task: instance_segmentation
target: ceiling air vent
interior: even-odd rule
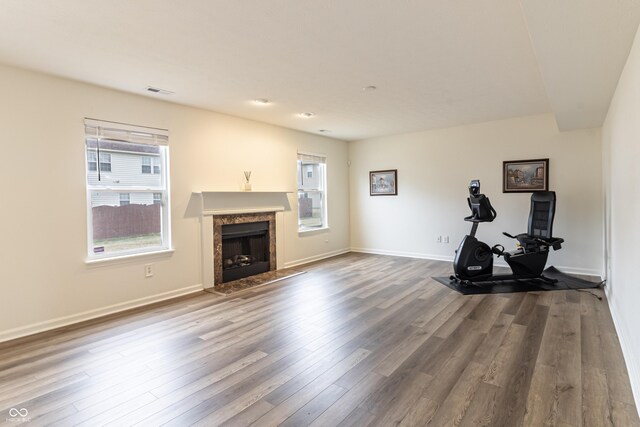
[[[164,95],[169,95],[174,94],[174,92],[163,89],[162,89],[155,87],[147,86],[146,89],[146,91],[154,93],[158,93]]]

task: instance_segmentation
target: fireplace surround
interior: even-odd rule
[[[217,215],[213,217],[213,240],[214,286],[234,280],[263,272],[276,270],[276,221],[275,212],[263,212],[259,213],[253,213]],[[230,261],[235,265],[229,265]]]
[[[216,226],[220,227],[224,224],[230,224],[264,220],[269,222],[270,245],[269,262],[270,271],[276,271],[284,267],[285,239],[285,230],[284,213],[291,211],[291,200],[296,192],[280,191],[195,191],[189,204],[200,212],[202,256],[201,261],[203,288],[212,290],[221,285],[222,277],[222,260],[218,261],[221,247],[215,236],[221,236],[221,227],[216,231]]]

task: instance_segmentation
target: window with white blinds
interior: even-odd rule
[[[298,223],[300,232],[315,230],[328,227],[326,200],[326,156],[317,154],[303,153],[298,153],[297,165],[298,195]]]
[[[86,178],[88,223],[88,259],[106,258],[165,250],[171,248],[170,229],[168,146],[168,131],[160,129],[89,119],[85,119]]]

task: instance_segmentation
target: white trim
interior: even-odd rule
[[[320,233],[330,231],[330,227],[328,226],[322,226],[324,227],[316,228],[312,228],[298,229],[298,233],[301,237],[305,235],[312,235],[316,233]]]
[[[297,153],[298,156],[308,156],[325,159],[324,160],[324,162],[321,163],[326,163],[327,158],[327,154],[323,153],[318,153],[303,151],[298,150]],[[299,157],[298,160],[302,160]]]
[[[0,342],[6,341],[42,332],[77,323],[139,307],[193,293],[199,292],[204,289],[200,283],[179,289],[137,299],[75,314],[57,318],[37,323],[4,331],[0,331]]]
[[[221,209],[203,210],[202,213],[203,216],[211,215],[212,216],[224,215],[237,214],[252,213],[275,212],[283,211],[285,210],[283,206],[266,206],[262,207],[245,208],[229,209]]]
[[[142,134],[151,136],[162,137],[159,143],[157,140],[154,145],[168,145],[169,130],[167,129],[144,126],[123,123],[89,118],[85,118],[84,121],[85,128],[87,127],[106,130],[109,131],[124,132],[132,134]]]
[[[284,268],[289,268],[317,261],[324,259],[329,258],[347,253],[353,251],[347,247],[342,249],[336,250],[329,252],[297,260],[286,262],[284,264]]]
[[[101,265],[117,263],[129,261],[144,257],[148,257],[168,255],[173,253],[176,249],[171,248],[169,249],[162,249],[142,252],[124,255],[114,256],[99,258],[89,258],[85,259],[85,264],[90,265]]]
[[[612,298],[610,298],[611,289],[609,287],[605,287],[605,292],[606,298],[620,344],[627,369],[633,396],[636,403],[636,408],[640,414],[640,409],[638,409],[638,403],[640,403],[640,371],[638,367],[640,364],[640,355],[634,355],[631,346],[629,346],[627,337],[631,335],[631,333],[627,334],[627,329],[623,328],[624,324],[617,314],[618,312]]]
[[[351,251],[356,252],[373,254],[394,256],[434,260],[440,261],[453,262],[454,256],[448,256],[428,254],[412,252],[396,251],[383,250],[379,249],[361,248],[351,248]],[[586,269],[577,267],[557,266],[556,268],[565,273],[592,276],[601,281],[601,272],[595,269]],[[494,262],[494,266],[501,267],[508,267],[507,263],[502,260],[498,262]]]
[[[198,191],[192,191],[193,194],[249,194],[253,193],[264,194],[292,194],[297,192],[295,191],[263,191],[259,190],[245,191],[232,191],[234,190],[226,191],[200,190]]]
[[[587,269],[578,267],[564,266],[558,265],[560,266],[555,266],[557,269],[564,273],[576,275],[590,276],[595,278],[599,281],[602,280],[602,272],[596,269]],[[502,260],[498,262],[494,262],[494,266],[501,267],[508,267],[508,264]]]
[[[603,280],[603,274],[601,271],[594,269],[588,269],[576,267],[564,266],[556,266],[556,268],[564,273],[578,275],[591,276],[598,279],[599,281]]]
[[[454,256],[445,256],[429,254],[419,253],[414,252],[394,251],[378,249],[362,248],[353,248],[352,246],[351,251],[354,252],[372,254],[405,257],[413,258],[434,260],[441,261],[448,261],[453,262]]]

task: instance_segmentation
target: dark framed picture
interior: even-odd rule
[[[503,161],[503,193],[522,192],[548,191],[549,185],[549,158],[545,159]]]
[[[370,195],[373,196],[392,195],[393,196],[397,195],[397,169],[392,170],[370,171],[369,173],[370,191]]]

